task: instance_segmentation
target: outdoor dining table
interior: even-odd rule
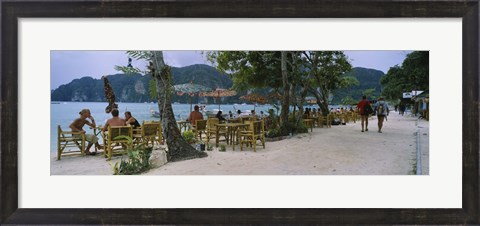
[[[239,132],[241,128],[245,128],[249,126],[249,124],[237,123],[221,123],[219,124],[215,124],[216,128],[216,147],[218,147],[219,143],[219,132],[221,128],[226,128],[229,135],[227,135],[231,137],[230,142],[232,145],[233,150],[235,150],[236,141],[237,142],[239,141],[234,138],[237,137]]]
[[[190,122],[188,121],[178,121],[176,122],[181,132],[182,132],[182,130],[183,128],[183,131],[187,131],[190,125]]]
[[[98,135],[102,133],[102,132],[103,127],[104,126],[100,125],[96,127],[89,127],[94,130],[93,131],[94,135],[98,137]],[[99,151],[98,150],[96,145],[94,145],[95,152]],[[102,134],[102,138],[103,138],[103,134]]]
[[[237,117],[238,118],[228,118],[225,120],[229,123],[240,123],[241,122],[241,118]]]

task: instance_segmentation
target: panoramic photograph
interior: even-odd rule
[[[56,175],[429,175],[429,52],[411,50],[277,51],[112,51],[56,50],[50,52],[50,88],[51,92],[50,121],[50,175]]]

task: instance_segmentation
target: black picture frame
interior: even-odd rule
[[[479,0],[420,0],[335,0],[240,0],[222,1],[218,0],[140,1],[119,0],[107,1],[56,0],[30,1],[2,1],[0,6],[1,12],[1,119],[0,123],[1,145],[0,193],[1,209],[0,223],[7,224],[210,224],[358,224],[480,224],[479,171],[479,17]],[[462,18],[463,53],[462,92],[463,96],[462,115],[463,119],[462,138],[463,155],[462,162],[462,208],[456,209],[28,209],[18,208],[18,142],[17,138],[18,128],[18,18],[63,18],[129,17],[243,18],[398,18],[421,17],[425,18],[454,17]]]

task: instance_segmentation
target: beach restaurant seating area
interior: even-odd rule
[[[230,118],[220,122],[218,118],[209,118],[205,120],[197,120],[194,126],[185,121],[177,121],[180,130],[183,132],[190,130],[195,134],[194,139],[197,143],[205,140],[208,144],[212,139],[215,143],[215,147],[219,147],[221,142],[231,146],[234,152],[237,144],[240,148],[243,152],[244,146],[251,148],[255,153],[258,145],[265,147],[265,137],[268,126],[268,119],[249,116],[242,117]],[[127,149],[133,145],[143,144],[152,146],[164,143],[160,121],[144,121],[140,127],[136,128],[129,126],[109,127],[108,131],[102,132],[102,128],[94,128],[94,134],[99,135],[103,138],[104,152],[105,157],[109,160],[116,154],[123,154]],[[303,123],[310,132],[313,132],[313,128],[331,128],[332,125],[344,125],[351,122],[355,123],[358,119],[358,113],[351,111],[337,112],[333,111],[327,115],[318,114],[307,114],[303,115]],[[85,134],[77,132],[64,131],[58,125],[58,142],[57,159],[60,160],[62,156],[73,155],[79,155],[84,156],[86,145]],[[120,136],[131,137],[132,143],[127,139],[116,138]]]
[[[217,118],[209,117],[205,120],[196,120],[194,125],[187,126],[184,121],[177,121],[180,130],[183,132],[190,130],[194,132],[196,141],[204,141],[208,143],[212,140],[215,142],[215,146],[219,147],[220,143],[224,143],[231,146],[234,151],[237,145],[242,145],[240,150],[243,150],[243,146],[244,144],[250,147],[256,152],[256,143],[260,142],[265,149],[265,132],[264,119],[259,119],[252,116],[244,116],[246,117],[229,118],[224,121],[221,121]]]
[[[315,114],[310,113],[303,116],[303,122],[306,127],[312,131],[314,130],[312,129],[316,127],[323,128],[331,128],[332,124],[335,125],[346,125],[346,124],[351,122],[356,123],[356,122],[358,118],[359,117],[357,112],[351,111],[337,112],[333,111],[326,115],[318,114],[319,113]]]
[[[102,127],[92,128],[95,135],[101,135],[103,141],[104,151],[104,156],[110,160],[113,155],[125,153],[127,149],[135,145],[143,144],[152,146],[159,145],[164,143],[161,124],[159,121],[144,121],[141,126],[134,129],[132,126],[109,126],[107,131],[102,131]],[[78,132],[63,131],[59,124],[57,130],[57,160],[60,160],[62,156],[66,156],[77,155],[84,156],[85,154],[86,145],[85,134]],[[131,138],[130,139],[122,138],[122,136]]]

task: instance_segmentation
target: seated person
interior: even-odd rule
[[[92,117],[89,109],[84,109],[79,112],[80,116],[80,117],[76,119],[71,123],[69,127],[70,127],[72,132],[79,132],[86,133],[86,131],[82,129],[85,124],[86,124],[91,127],[95,128],[96,124],[94,118]],[[97,153],[91,153],[90,150],[91,147],[94,143],[96,148],[98,149],[102,149],[98,142],[98,137],[97,137],[93,134],[85,134],[85,138],[88,143],[87,147],[86,148],[86,154],[90,155],[94,155]],[[90,119],[90,122],[85,119]],[[78,137],[80,135],[74,135]]]
[[[123,114],[125,115],[126,125],[130,125],[134,128],[140,127],[140,125],[138,121],[132,116],[130,111],[127,111]]]
[[[102,131],[106,131],[108,130],[108,126],[125,126],[126,124],[126,123],[125,119],[119,118],[119,112],[117,109],[113,109],[111,113],[112,114],[112,118],[108,119],[106,123],[102,129]]]
[[[258,114],[257,116],[255,110],[251,110],[251,115],[256,121],[258,118]]]
[[[203,119],[203,115],[199,110],[199,106],[197,105],[194,106],[194,111],[191,112],[187,120],[189,122],[194,126],[195,126],[195,121],[198,120],[203,120],[204,118]]]
[[[222,111],[218,111],[216,115],[216,119],[217,117],[221,123],[225,121],[226,120],[222,115]]]
[[[237,117],[241,117],[242,112],[240,111],[242,110],[237,110]]]
[[[266,116],[263,111],[260,111],[260,116],[259,114],[260,119],[267,117]]]
[[[229,111],[229,118],[233,118],[233,114],[232,111]]]

